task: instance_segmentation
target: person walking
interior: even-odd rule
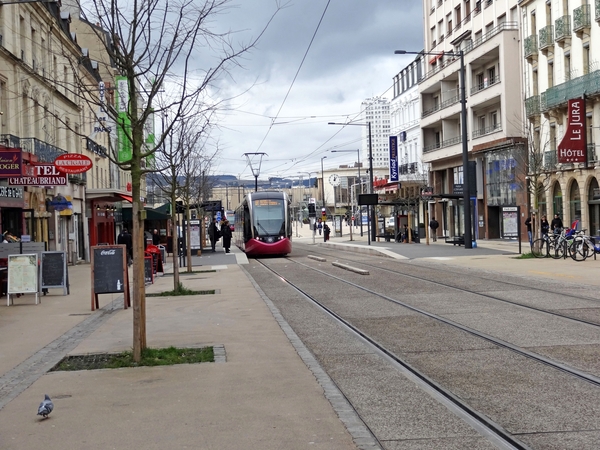
[[[550,227],[550,225],[547,219],[546,215],[543,215],[541,219],[540,226],[540,228],[542,236],[544,236],[548,234]]]
[[[212,221],[209,226],[208,230],[209,238],[211,242],[211,246],[212,252],[215,252],[215,247],[217,242],[220,238],[221,235],[217,225],[216,217],[213,217]]]
[[[153,232],[152,239],[153,245],[158,246],[160,243],[160,236],[157,229],[154,229]]]
[[[554,233],[555,234],[560,234],[560,231],[561,233],[563,227],[563,223],[559,215],[560,214],[555,214],[554,218],[552,221],[550,226]]]
[[[317,226],[319,235],[323,234],[322,233],[323,228],[323,224],[322,219],[320,219],[318,220],[318,224]]]
[[[436,242],[437,240],[437,230],[439,226],[439,223],[433,216],[429,224],[432,232],[432,236],[433,242]]]
[[[327,242],[329,240],[330,234],[330,227],[326,224],[328,223],[323,223],[325,224],[322,224],[324,240],[324,242]]]
[[[530,247],[533,243],[532,234],[532,220],[530,215],[525,221],[525,224],[527,229],[528,237],[530,243]]]
[[[232,236],[232,233],[229,221],[228,220],[224,220],[221,227],[221,235],[223,238],[223,246],[225,250],[226,253],[230,253],[230,248]]]
[[[125,245],[126,249],[127,259],[127,263],[129,267],[132,264],[133,258],[133,249],[132,236],[128,232],[127,228],[123,228],[123,229],[117,238],[117,244],[121,245]]]

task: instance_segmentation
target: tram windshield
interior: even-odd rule
[[[255,231],[258,235],[270,235],[285,234],[285,210],[283,200],[275,199],[258,199],[253,201],[253,224]]]

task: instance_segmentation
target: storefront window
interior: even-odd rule
[[[579,188],[577,181],[573,181],[570,189],[569,200],[569,206],[570,218],[571,222],[581,219],[581,199],[580,195]]]
[[[588,200],[589,216],[588,232],[593,235],[597,236],[600,235],[600,191],[598,182],[595,178],[591,180],[588,192]]]
[[[558,182],[554,184],[553,193],[553,208],[554,214],[559,214],[562,218],[563,214],[562,191]]]
[[[513,206],[517,204],[516,194],[519,188],[516,175],[517,163],[515,157],[515,149],[504,151],[491,152],[486,155],[486,174],[487,204],[490,206]]]

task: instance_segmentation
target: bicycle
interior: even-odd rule
[[[543,237],[534,240],[531,246],[531,252],[535,258],[546,258],[550,256],[550,249],[552,242],[551,237],[546,233],[541,236]]]
[[[558,234],[556,229],[555,231],[554,238],[550,240],[549,251],[549,255],[554,259],[560,259],[565,257],[566,255],[571,256],[571,245],[573,241],[575,231],[567,228],[563,228]]]
[[[582,230],[576,234],[570,247],[570,251],[572,259],[576,261],[584,261],[588,257],[593,255],[595,251],[595,243],[594,239],[589,236],[585,234],[585,230]]]

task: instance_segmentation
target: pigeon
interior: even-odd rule
[[[46,393],[45,398],[41,403],[38,409],[38,415],[42,415],[44,419],[48,417],[48,416],[52,411],[54,407],[53,403],[49,396]]]

